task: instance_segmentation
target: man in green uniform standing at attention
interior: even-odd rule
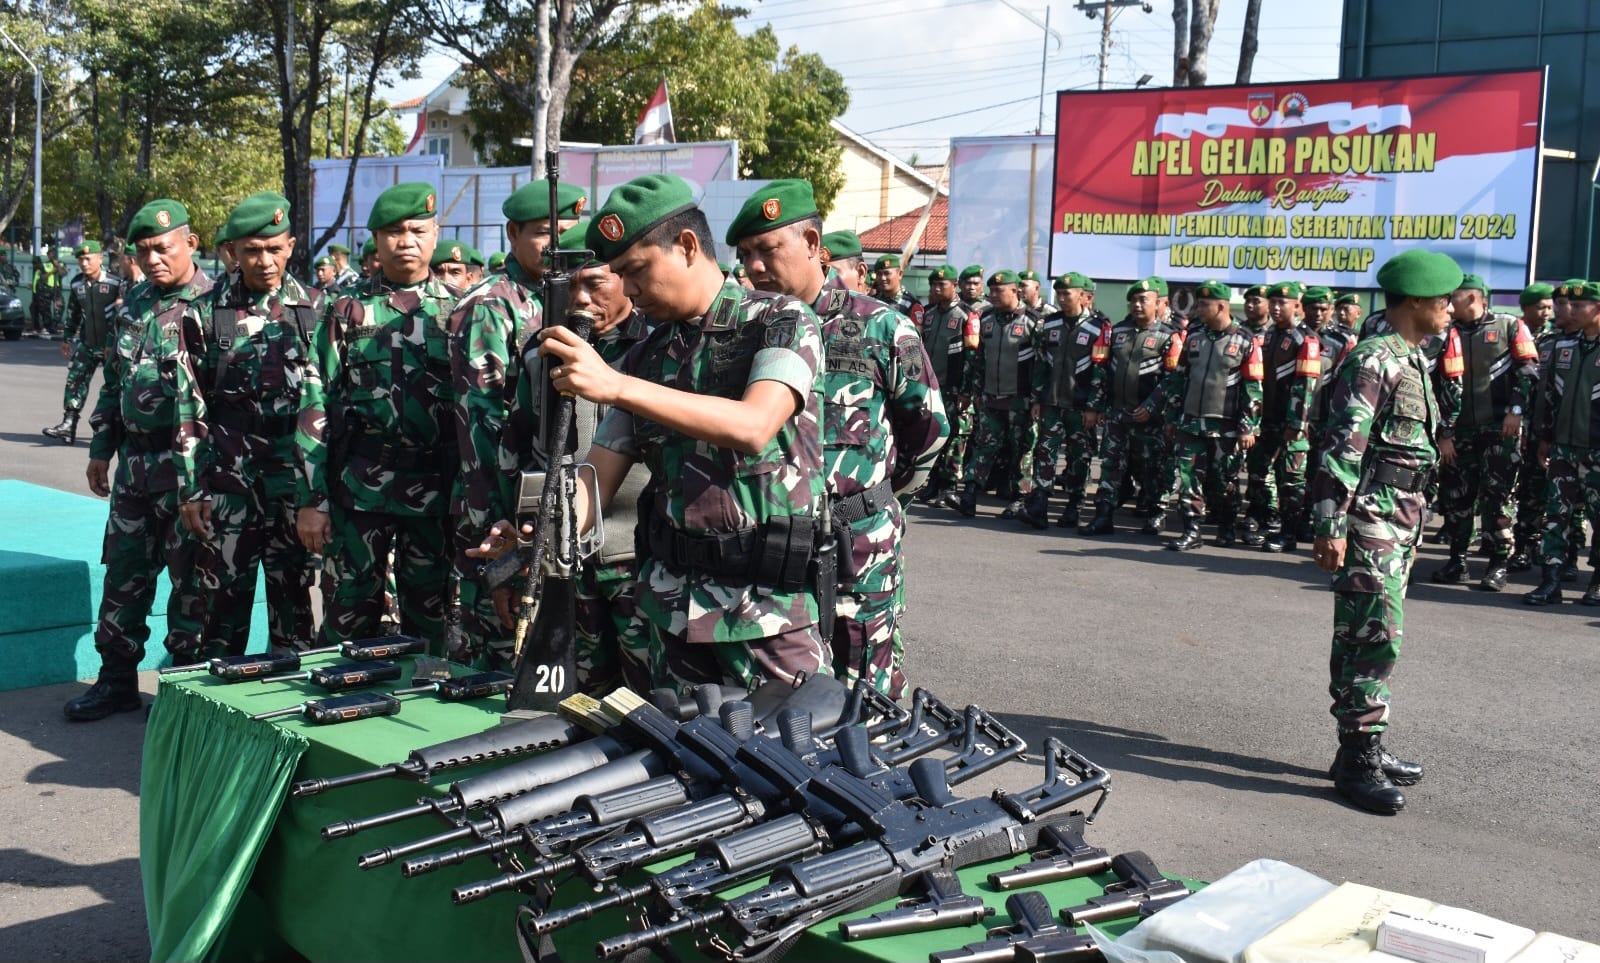
[[[1054,282],[1058,308],[1041,321],[1039,354],[1034,367],[1032,415],[1037,424],[1038,439],[1033,454],[1033,486],[1024,508],[1023,521],[1040,530],[1048,526],[1048,501],[1055,487],[1058,457],[1066,453],[1065,506],[1057,523],[1062,527],[1078,528],[1079,511],[1096,446],[1096,431],[1099,416],[1088,408],[1095,376],[1094,368],[1105,360],[1103,333],[1110,322],[1093,307],[1095,282],[1079,272],[1067,272]]]
[[[856,232],[848,230],[841,230],[823,234],[823,249],[826,255],[825,265],[836,271],[847,288],[853,292],[865,294],[869,292],[867,265],[863,259],[860,239]]]
[[[211,542],[203,573],[211,598],[208,640],[221,643],[230,654],[242,654],[247,646],[259,564],[265,572],[269,645],[277,651],[309,647],[313,628],[307,555],[295,528],[295,505],[300,466],[294,437],[311,340],[322,308],[321,296],[307,290],[286,273],[296,240],[290,232],[289,202],[270,190],[247,197],[231,213],[222,230],[223,245],[231,250],[240,268],[212,289],[211,314],[215,338],[199,343],[184,343],[177,368],[179,447],[176,455],[183,520],[191,534]]]
[[[112,497],[103,553],[106,574],[94,640],[103,662],[98,679],[86,694],[64,705],[68,719],[92,720],[141,707],[136,675],[149,635],[147,618],[154,601],[158,571],[165,566],[171,583],[165,644],[177,665],[200,659],[206,603],[197,578],[196,563],[200,547],[179,522],[178,475],[174,461],[177,425],[175,372],[181,337],[195,344],[210,335],[209,279],[193,262],[200,239],[190,230],[187,209],[175,200],[161,199],[143,206],[131,220],[127,236],[147,280],[129,291],[126,309],[130,319],[118,332],[115,348],[107,354],[104,382],[91,420],[94,430],[86,476],[93,494]],[[118,459],[114,481],[107,481],[112,456]]]
[[[95,370],[103,363],[107,346],[114,336],[115,306],[122,293],[119,281],[104,272],[101,246],[95,241],[86,241],[73,250],[81,271],[71,284],[66,322],[62,335],[61,352],[70,361],[63,399],[63,420],[57,425],[43,430],[43,434],[72,445],[75,441],[77,426]]]
[[[821,322],[826,360],[823,438],[830,520],[838,543],[839,594],[836,620],[831,632],[835,675],[850,682],[865,675],[877,690],[898,699],[904,690],[902,621],[904,600],[901,542],[906,528],[901,501],[921,487],[949,431],[933,368],[913,320],[876,299],[849,291],[836,274],[826,274],[820,260],[821,219],[809,181],[778,179],[748,198],[727,231],[726,242],[736,247],[757,289],[789,295],[810,304]]]
[[[297,528],[307,551],[325,556],[336,590],[324,601],[323,642],[331,643],[380,635],[388,561],[393,547],[402,631],[437,644],[443,637],[444,594],[450,569],[446,512],[459,459],[455,444],[447,324],[454,297],[429,275],[429,262],[437,240],[436,193],[430,184],[415,182],[390,187],[374,202],[366,225],[375,237],[383,274],[332,301],[316,331],[302,389],[297,441],[304,468],[298,499]]]
[[[1390,716],[1388,681],[1400,654],[1405,589],[1425,518],[1427,482],[1439,459],[1433,436],[1439,425],[1439,408],[1419,343],[1446,330],[1451,316],[1450,295],[1460,286],[1464,273],[1450,257],[1415,247],[1391,258],[1378,270],[1377,281],[1385,293],[1390,332],[1361,341],[1349,354],[1335,381],[1322,468],[1314,480],[1313,499],[1316,529],[1312,560],[1333,578],[1335,601],[1329,689],[1340,743],[1331,772],[1337,791],[1357,807],[1380,814],[1396,814],[1406,805],[1400,787],[1421,781],[1423,768],[1389,754],[1382,741]]]
[[[976,319],[957,299],[957,270],[952,265],[942,265],[931,272],[929,278],[929,303],[923,314],[921,329],[923,343],[933,365],[949,430],[948,437],[935,462],[927,484],[916,497],[921,502],[934,503],[953,491],[961,477],[967,445],[972,429],[971,407],[960,402],[968,365],[974,353],[968,342],[976,336]]]
[[[1275,553],[1296,551],[1307,485],[1306,474],[1310,446],[1309,430],[1322,371],[1321,342],[1316,333],[1302,323],[1301,298],[1305,288],[1296,281],[1275,282],[1270,289],[1270,311],[1274,326],[1263,344],[1265,379],[1263,388],[1262,443],[1273,452],[1270,464],[1276,483],[1278,513],[1269,517],[1264,534],[1264,550]]]
[[[653,681],[685,691],[697,683],[722,682],[747,686],[771,679],[793,684],[799,673],[826,671],[833,661],[819,632],[819,588],[831,589],[836,577],[818,549],[833,550],[827,527],[821,426],[823,357],[820,327],[812,309],[793,298],[745,290],[718,271],[710,230],[688,184],[674,175],[645,175],[615,189],[588,228],[587,245],[617,273],[637,307],[660,325],[626,357],[620,373],[567,327],[551,327],[542,335],[556,388],[611,407],[586,458],[596,467],[603,511],[636,460],[649,464],[653,480],[641,502],[638,611],[623,645],[647,653]],[[594,509],[579,499],[587,521]]]
[[[979,345],[973,362],[968,368],[965,396],[977,411],[971,453],[963,473],[963,490],[954,507],[960,514],[972,518],[976,513],[978,493],[1003,451],[1009,456],[1006,477],[1019,479],[1020,493],[1001,492],[1011,500],[1002,517],[1015,517],[1023,511],[1023,500],[1032,489],[1032,459],[1036,438],[1036,423],[1031,414],[1034,370],[1038,346],[1039,320],[1021,301],[1020,281],[1014,272],[1002,269],[989,279],[990,306],[979,319]]]
[[[920,300],[903,288],[903,269],[901,259],[898,255],[886,254],[879,257],[874,265],[874,277],[873,296],[894,308],[920,326],[924,309]]]
[[[1532,414],[1538,404],[1538,380],[1536,379],[1533,395],[1526,407],[1528,418],[1522,441],[1521,466],[1517,480],[1517,497],[1514,526],[1514,552],[1508,562],[1508,570],[1518,572],[1530,569],[1538,552],[1538,542],[1542,532],[1546,478],[1545,468],[1537,458],[1537,442],[1534,436]],[[1552,345],[1561,331],[1553,325],[1555,288],[1550,284],[1534,283],[1525,288],[1519,298],[1522,320],[1534,337],[1537,355],[1536,363],[1540,372],[1547,370]]]

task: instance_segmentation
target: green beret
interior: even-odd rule
[[[435,188],[430,184],[423,182],[408,182],[392,186],[380,194],[370,210],[366,224],[367,230],[377,230],[406,220],[417,219],[433,219],[436,215],[437,198]]]
[[[1554,287],[1549,284],[1537,282],[1526,287],[1522,292],[1519,299],[1520,305],[1526,306],[1548,298],[1552,298],[1554,294]]]
[[[1078,288],[1093,293],[1096,289],[1095,282],[1080,272],[1066,272],[1055,280],[1053,287],[1058,290],[1066,290],[1072,288]]]
[[[1600,301],[1600,281],[1587,281],[1579,286],[1568,295],[1569,299],[1583,301]]]
[[[861,256],[862,250],[859,236],[852,230],[840,230],[827,233],[822,238],[822,247],[827,250],[832,260],[842,260]]]
[[[1197,285],[1194,291],[1194,296],[1198,299],[1216,299],[1226,301],[1231,301],[1232,293],[1231,288],[1223,282],[1215,280],[1206,280]]]
[[[341,254],[347,257],[352,253],[349,248],[339,243],[328,244],[327,249],[330,254]]]
[[[1021,281],[1031,281],[1036,282],[1040,281],[1040,275],[1032,269],[1028,268],[1016,273]]]
[[[962,269],[959,276],[959,280],[964,281],[973,278],[982,278],[984,275],[984,270],[981,264],[973,264]]]
[[[335,268],[336,266],[331,257],[324,255],[316,259],[313,265],[314,269],[324,267]]]
[[[476,254],[470,246],[458,240],[440,240],[433,253],[430,260],[430,266],[435,267],[449,263],[457,263],[468,264],[473,263],[471,255]]]
[[[488,267],[492,270],[497,270],[502,267],[506,259],[506,254],[503,252],[495,252],[488,257]]]
[[[134,242],[160,235],[189,224],[189,215],[187,209],[177,201],[169,199],[158,199],[143,206],[133,217],[127,233],[127,241]]]
[[[597,212],[587,231],[585,247],[595,252],[600,259],[608,262],[618,257],[653,228],[672,217],[695,207],[692,189],[683,179],[671,174],[649,174],[631,180],[614,189]]]
[[[746,279],[748,276],[747,267],[741,262],[732,266],[732,275],[737,279]]]
[[[557,244],[561,251],[587,251],[587,233],[591,221],[585,219],[578,222],[560,234]],[[574,266],[579,270],[605,264],[590,252],[590,256]]]
[[[1329,288],[1322,286],[1307,286],[1304,290],[1302,297],[1302,302],[1309,305],[1331,303],[1334,299],[1333,293]]]
[[[548,220],[550,216],[550,188],[548,179],[539,179],[524,185],[511,194],[502,204],[502,214],[509,221],[521,223],[532,221]],[[557,186],[557,202],[560,206],[557,215],[557,220],[579,218],[589,202],[587,194],[581,187],[561,181]]]
[[[1268,298],[1294,300],[1303,299],[1306,290],[1303,284],[1297,281],[1283,281],[1272,284],[1268,289]]]
[[[989,277],[987,284],[991,286],[1020,284],[1020,280],[1016,272],[1002,269],[996,272]]]
[[[1167,282],[1159,277],[1153,276],[1137,282],[1128,289],[1128,299],[1132,300],[1139,295],[1146,292],[1154,292],[1160,297],[1167,297],[1169,292]]]
[[[1570,278],[1563,281],[1561,285],[1554,292],[1554,297],[1568,298],[1575,297],[1581,290],[1586,281],[1581,278]]]
[[[932,270],[929,275],[929,281],[956,281],[958,273],[954,266],[946,264],[937,267]]]
[[[375,239],[369,237],[365,242],[362,249],[362,253],[361,257],[363,261],[367,258],[376,254],[376,246]]]
[[[732,269],[727,263],[718,261],[717,264],[719,271],[725,275],[730,274]]]
[[[1345,293],[1337,297],[1336,301],[1336,305],[1343,305],[1348,304],[1359,305],[1360,301],[1359,296],[1354,293]]]
[[[873,267],[874,271],[880,270],[886,268],[898,268],[902,267],[901,260],[898,255],[890,254],[885,254],[878,257],[874,263]]]
[[[275,192],[265,191],[251,195],[237,205],[229,215],[220,233],[220,241],[235,241],[252,236],[271,237],[285,233],[290,229],[289,215],[290,207],[286,198]],[[335,246],[329,246],[330,251],[336,250]]]
[[[102,248],[98,241],[92,240],[87,240],[73,248],[72,254],[75,258],[80,257],[86,254],[97,254],[102,253]]]
[[[1392,257],[1381,266],[1377,273],[1377,281],[1384,292],[1405,297],[1438,297],[1450,294],[1461,285],[1464,274],[1455,261],[1447,255],[1433,252],[1420,247],[1406,250]]]
[[[1245,298],[1256,296],[1265,298],[1269,296],[1270,285],[1265,284],[1254,284],[1245,289],[1243,295]]]
[[[1484,293],[1486,297],[1489,293],[1489,289],[1485,280],[1482,276],[1474,273],[1466,273],[1456,290],[1477,290]]]
[[[758,190],[746,199],[727,230],[724,241],[732,247],[743,239],[771,231],[818,215],[811,182],[801,179],[779,179]]]

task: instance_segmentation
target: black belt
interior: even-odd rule
[[[395,445],[387,441],[383,435],[359,433],[349,435],[346,442],[348,452],[376,462],[382,466],[398,471],[435,473],[441,471],[445,463],[445,456],[442,450],[408,445]]]
[[[291,433],[296,429],[297,415],[271,415],[251,413],[232,407],[215,407],[208,412],[208,422],[239,432],[270,437],[280,437]]]
[[[171,450],[171,436],[124,431],[121,447],[144,453],[156,453]]]
[[[853,495],[835,500],[830,500],[830,512],[833,519],[849,525],[876,514],[895,500],[893,485],[886,479],[871,488]]]
[[[1427,488],[1431,478],[1431,472],[1398,466],[1388,462],[1378,461],[1371,476],[1374,483],[1388,486],[1412,493],[1420,492]]]
[[[814,521],[808,517],[782,517],[763,525],[726,532],[691,533],[677,528],[658,515],[652,515],[643,526],[650,557],[678,575],[694,574],[748,581],[781,590],[799,590],[808,584],[807,569],[814,546]]]

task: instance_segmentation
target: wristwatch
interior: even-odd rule
[[[1523,408],[1519,405],[1511,405],[1509,411],[1510,414],[1520,417],[1523,415]]]

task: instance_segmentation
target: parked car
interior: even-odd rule
[[[4,283],[0,283],[0,330],[6,340],[19,340],[23,334],[27,318],[23,305],[14,288]]]

